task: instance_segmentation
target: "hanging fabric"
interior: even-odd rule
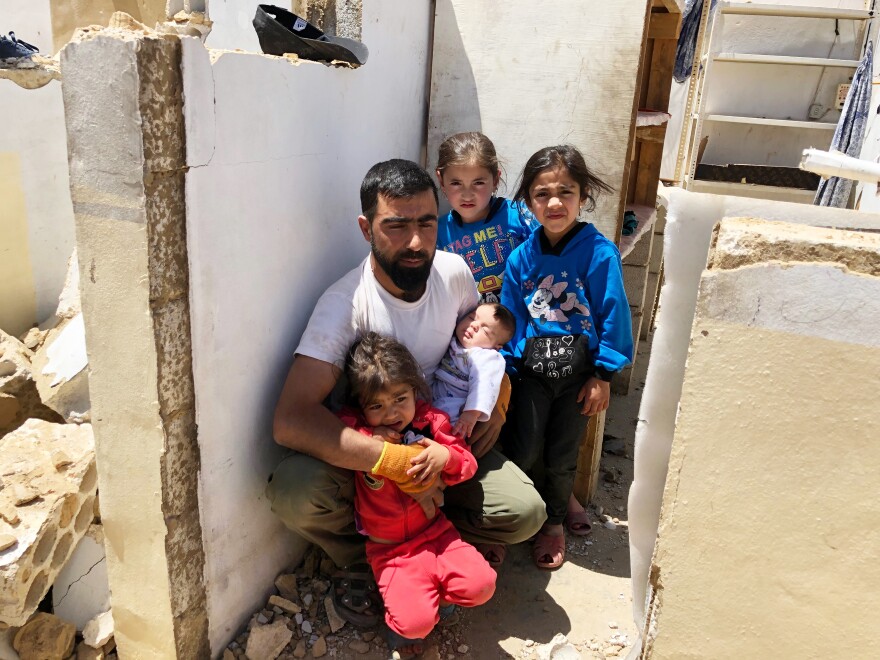
[[[871,97],[872,79],[873,45],[870,41],[866,48],[865,54],[854,74],[832,141],[829,151],[837,151],[855,158],[859,157],[866,129]],[[842,208],[847,208],[854,181],[832,176],[820,182],[814,201],[814,205]]]

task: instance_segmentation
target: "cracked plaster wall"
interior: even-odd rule
[[[205,572],[212,648],[216,654],[263,603],[277,573],[300,557],[303,547],[270,511],[264,493],[267,478],[284,453],[272,440],[270,419],[294,349],[316,301],[325,288],[364,258],[369,250],[357,227],[360,182],[370,165],[395,156],[419,160],[423,149],[430,3],[373,0],[364,4],[364,40],[370,49],[368,64],[355,70],[252,54],[209,51],[194,39],[182,40],[187,147],[186,204],[190,270],[194,373],[201,460],[200,497],[206,554]]]
[[[876,657],[880,647],[874,634],[880,579],[874,551],[880,541],[880,507],[874,495],[879,459],[880,414],[875,402],[880,389],[880,341],[875,330],[880,322],[880,235],[729,217],[716,228],[708,266],[701,281],[652,570],[654,602],[651,620],[653,639],[645,658],[744,658],[773,656],[780,658],[839,658],[843,639],[850,657]]]
[[[682,384],[684,379],[690,332],[695,313],[699,281],[706,264],[714,225],[726,216],[744,216],[809,225],[849,229],[860,228],[880,232],[880,215],[790,203],[693,193],[678,189],[667,189],[660,192],[667,197],[668,212],[664,240],[664,285],[661,291],[655,332],[636,434],[634,478],[629,497],[630,546],[634,617],[639,627],[644,626],[650,565],[656,539],[662,498]]]

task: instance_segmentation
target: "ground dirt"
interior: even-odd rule
[[[607,414],[599,486],[588,509],[594,527],[590,537],[568,537],[566,563],[556,571],[541,571],[533,565],[528,542],[509,548],[506,560],[498,572],[497,592],[491,601],[482,607],[462,611],[458,625],[435,629],[425,642],[425,652],[421,657],[433,660],[460,658],[494,659],[499,658],[533,659],[560,632],[584,659],[624,658],[639,638],[633,622],[630,579],[627,498],[633,474],[633,443],[650,346],[643,342],[628,396],[614,396]],[[302,614],[292,617],[275,607],[255,614],[250,627],[284,617],[294,636],[278,658],[285,660],[296,657],[360,658],[374,660],[391,657],[379,628],[361,631],[348,624],[332,634],[322,602],[329,586],[319,552],[314,554],[297,570],[299,603],[304,606]],[[248,634],[245,630],[226,650],[243,658]]]

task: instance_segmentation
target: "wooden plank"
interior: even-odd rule
[[[605,423],[605,411],[591,417],[580,448],[573,490],[575,496],[582,505],[586,506],[594,496],[599,482],[599,471]]]
[[[663,144],[654,142],[642,142],[639,159],[637,166],[638,170],[636,178],[636,188],[632,203],[654,207],[656,203],[656,196],[659,183],[659,175],[663,152]]]
[[[647,142],[654,142],[663,144],[666,132],[666,125],[644,126],[636,127],[636,139]]]
[[[648,37],[651,39],[678,39],[680,30],[681,19],[681,15],[664,12],[652,12],[649,23]]]
[[[643,107],[656,110],[668,110],[669,100],[675,62],[676,40],[655,40],[651,64],[650,79],[646,97]]]

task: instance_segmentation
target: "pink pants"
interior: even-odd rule
[[[496,573],[480,553],[471,545],[463,541],[454,527],[445,517],[440,517],[423,532],[411,540],[396,545],[367,542],[366,552],[385,606],[385,620],[391,630],[408,639],[420,639],[428,635],[439,620],[438,608],[441,600],[467,607],[478,606],[488,601],[495,592]]]

